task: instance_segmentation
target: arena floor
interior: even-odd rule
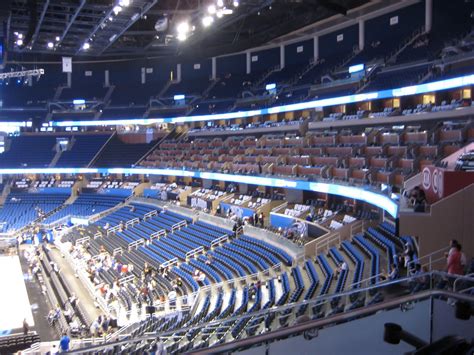
[[[23,321],[26,318],[31,330],[34,326],[34,321],[25,283],[20,261],[18,256],[0,256],[0,285],[5,288],[0,292],[0,333],[7,333],[13,330],[22,329]]]

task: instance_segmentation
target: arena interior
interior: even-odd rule
[[[474,0],[1,0],[0,5],[0,285],[0,354],[375,354],[473,354],[474,342]]]

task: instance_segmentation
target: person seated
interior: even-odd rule
[[[48,323],[51,325],[49,326],[53,326],[57,320],[58,320],[60,316],[60,312],[61,312],[59,307],[55,308],[57,309],[52,309],[49,311],[47,319],[48,319]]]
[[[399,270],[397,266],[397,264],[393,263],[391,266],[391,270],[387,277],[388,280],[391,281],[398,279],[400,275],[399,274]]]
[[[67,323],[70,323],[72,321],[72,317],[74,313],[71,308],[66,308],[66,309],[63,313],[65,317]]]
[[[336,270],[335,280],[336,279],[337,279],[340,274],[347,270],[348,270],[348,266],[346,262],[344,261],[342,262],[341,262]]]

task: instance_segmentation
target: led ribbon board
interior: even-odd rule
[[[179,123],[196,122],[214,120],[227,120],[239,118],[246,118],[254,116],[288,112],[309,109],[361,102],[369,100],[391,98],[426,93],[467,86],[474,84],[474,74],[465,76],[418,85],[386,90],[377,92],[358,94],[318,100],[268,108],[246,111],[207,115],[185,116],[166,118],[132,119],[108,120],[99,121],[95,120],[85,121],[56,121],[52,122],[52,126],[57,127],[82,126],[105,126],[128,125],[146,125],[162,123]]]
[[[0,169],[0,175],[17,174],[114,174],[145,175],[150,175],[190,177],[239,183],[272,187],[276,187],[310,191],[326,193],[363,201],[383,209],[391,215],[396,218],[398,213],[398,204],[393,200],[386,196],[374,191],[360,187],[349,186],[318,182],[312,182],[300,180],[291,180],[279,178],[273,178],[258,176],[240,175],[195,171],[172,169],[127,168],[43,168],[39,169],[31,168],[21,168],[17,169]]]

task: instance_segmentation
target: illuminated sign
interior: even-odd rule
[[[363,71],[365,67],[364,64],[358,64],[356,65],[350,66],[349,69],[349,73],[354,73],[358,72]]]
[[[189,177],[205,179],[274,187],[278,187],[326,193],[363,201],[376,206],[384,210],[394,217],[396,217],[398,212],[398,204],[387,196],[369,188],[348,186],[335,184],[278,178],[272,178],[259,176],[239,175],[185,170],[171,169],[131,168],[43,168],[39,169],[31,168],[21,168],[17,169],[0,169],[0,175],[17,174],[117,174],[140,175],[155,175],[168,176]]]
[[[184,116],[169,118],[127,119],[123,120],[106,120],[100,121],[96,120],[84,121],[56,121],[51,124],[56,127],[81,126],[99,126],[136,125],[148,125],[162,123],[178,123],[195,122],[215,120],[229,120],[239,118],[245,118],[260,115],[289,112],[307,109],[312,109],[344,104],[354,103],[377,99],[383,99],[418,94],[467,86],[474,84],[474,74],[466,76],[418,85],[380,91],[376,92],[344,96],[280,106],[255,110],[234,112],[208,115]]]

